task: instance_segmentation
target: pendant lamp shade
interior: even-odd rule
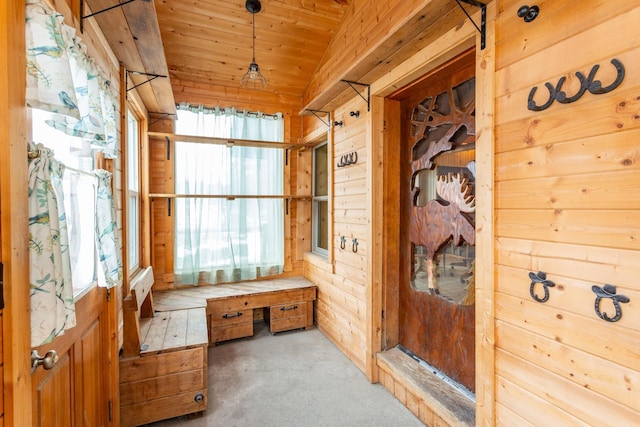
[[[247,72],[243,76],[241,80],[241,86],[252,89],[261,89],[266,88],[267,84],[266,79],[261,73],[258,65],[255,60],[255,14],[261,10],[261,4],[259,0],[247,0],[245,5],[247,10],[252,14],[252,61],[249,65]]]

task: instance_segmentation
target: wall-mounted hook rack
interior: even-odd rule
[[[538,16],[540,11],[539,7],[535,5],[530,7],[526,5],[524,5],[519,8],[517,12],[517,16],[523,18],[524,22],[532,22]]]
[[[458,5],[472,23],[481,36],[481,50],[484,50],[486,45],[486,4],[480,2],[475,0],[456,0]],[[481,10],[481,19],[480,28],[473,20],[470,15],[462,5],[461,2],[463,2],[473,6],[479,7]]]
[[[343,126],[343,122],[342,120],[340,121],[336,121],[332,124],[334,124],[334,127],[341,127]]]
[[[351,111],[350,114],[351,117],[359,118],[360,114],[360,112],[358,111]]]
[[[317,110],[306,109],[305,111],[312,113],[314,116],[324,123],[327,127],[331,127],[331,113],[327,111]],[[326,121],[317,113],[322,113],[327,115],[327,119]]]
[[[355,151],[341,156],[340,161],[337,165],[337,167],[343,167],[351,165],[356,164],[358,159],[357,152]]]
[[[347,83],[361,98],[367,102],[367,111],[370,111],[370,86],[371,85],[358,82],[346,80],[340,80],[343,82]],[[365,86],[367,91],[367,95],[368,96],[364,97],[359,90],[354,87],[354,85]]]

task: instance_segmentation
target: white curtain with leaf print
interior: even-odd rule
[[[54,118],[46,122],[52,127],[72,136],[78,136],[90,143],[93,149],[103,152],[107,158],[115,158],[117,154],[118,116],[117,112],[118,96],[106,74],[100,70],[86,52],[86,47],[75,33],[75,29],[63,23],[63,16],[48,6],[42,0],[27,0],[26,15],[27,84],[26,97],[28,106],[55,113]]]
[[[45,121],[51,128],[82,139],[84,155],[93,150],[103,152],[106,158],[117,157],[119,125],[118,115],[119,97],[116,88],[111,87],[107,74],[100,70],[87,54],[86,47],[75,33],[75,29],[63,23],[63,17],[42,0],[27,0],[25,33],[27,58],[26,71],[27,78],[26,101],[28,106],[53,113],[52,117]],[[30,161],[29,193],[30,238],[31,340],[35,347],[49,342],[75,324],[75,320],[70,253],[61,181],[65,165],[53,159],[53,152],[39,143],[39,155]],[[100,183],[97,188],[96,246],[92,250],[99,253],[98,284],[109,287],[117,285],[122,277],[122,271],[109,172],[99,171],[94,174]],[[34,152],[35,147],[30,146],[29,151]]]
[[[63,334],[66,329],[72,328],[76,324],[66,219],[61,181],[65,166],[55,160],[50,150],[40,144],[30,150],[40,155],[30,160],[29,169],[28,201],[29,213],[30,294],[31,314],[31,346],[36,347],[50,342],[57,336]]]
[[[220,283],[252,279],[282,273],[284,261],[284,222],[282,198],[193,198],[175,199],[175,266],[176,282],[181,284]],[[283,195],[283,149],[236,147],[197,143],[175,142],[175,193],[180,194],[209,195]],[[176,133],[186,135],[209,136],[281,142],[283,138],[283,123],[281,114],[271,116],[221,108],[207,109],[200,106],[179,105]]]
[[[96,201],[96,237],[99,259],[100,273],[98,276],[98,285],[110,288],[118,285],[122,279],[123,272],[119,241],[116,217],[116,212],[111,185],[111,180],[112,174],[105,170],[95,170],[94,175],[98,178]]]

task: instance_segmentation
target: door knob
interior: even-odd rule
[[[42,366],[46,370],[51,370],[59,358],[55,350],[49,350],[44,356],[40,356],[37,350],[32,350],[31,357],[31,372],[34,373],[38,366]]]

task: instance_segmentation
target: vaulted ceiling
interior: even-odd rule
[[[388,2],[352,0],[261,0],[261,10],[254,15],[248,11],[244,0],[132,0],[119,7],[126,0],[84,0],[84,15],[105,9],[110,10],[94,17],[117,57],[127,71],[127,86],[136,88],[150,114],[175,113],[175,90],[182,85],[202,85],[223,92],[241,90],[240,81],[252,59],[252,18],[255,18],[255,59],[267,80],[267,88],[254,91],[251,96],[258,98],[263,94],[273,98],[300,99],[300,109],[330,107],[346,96],[354,96],[341,79],[372,82],[431,42],[445,29],[458,28],[467,21],[456,0],[425,0],[403,3],[390,10]]]

